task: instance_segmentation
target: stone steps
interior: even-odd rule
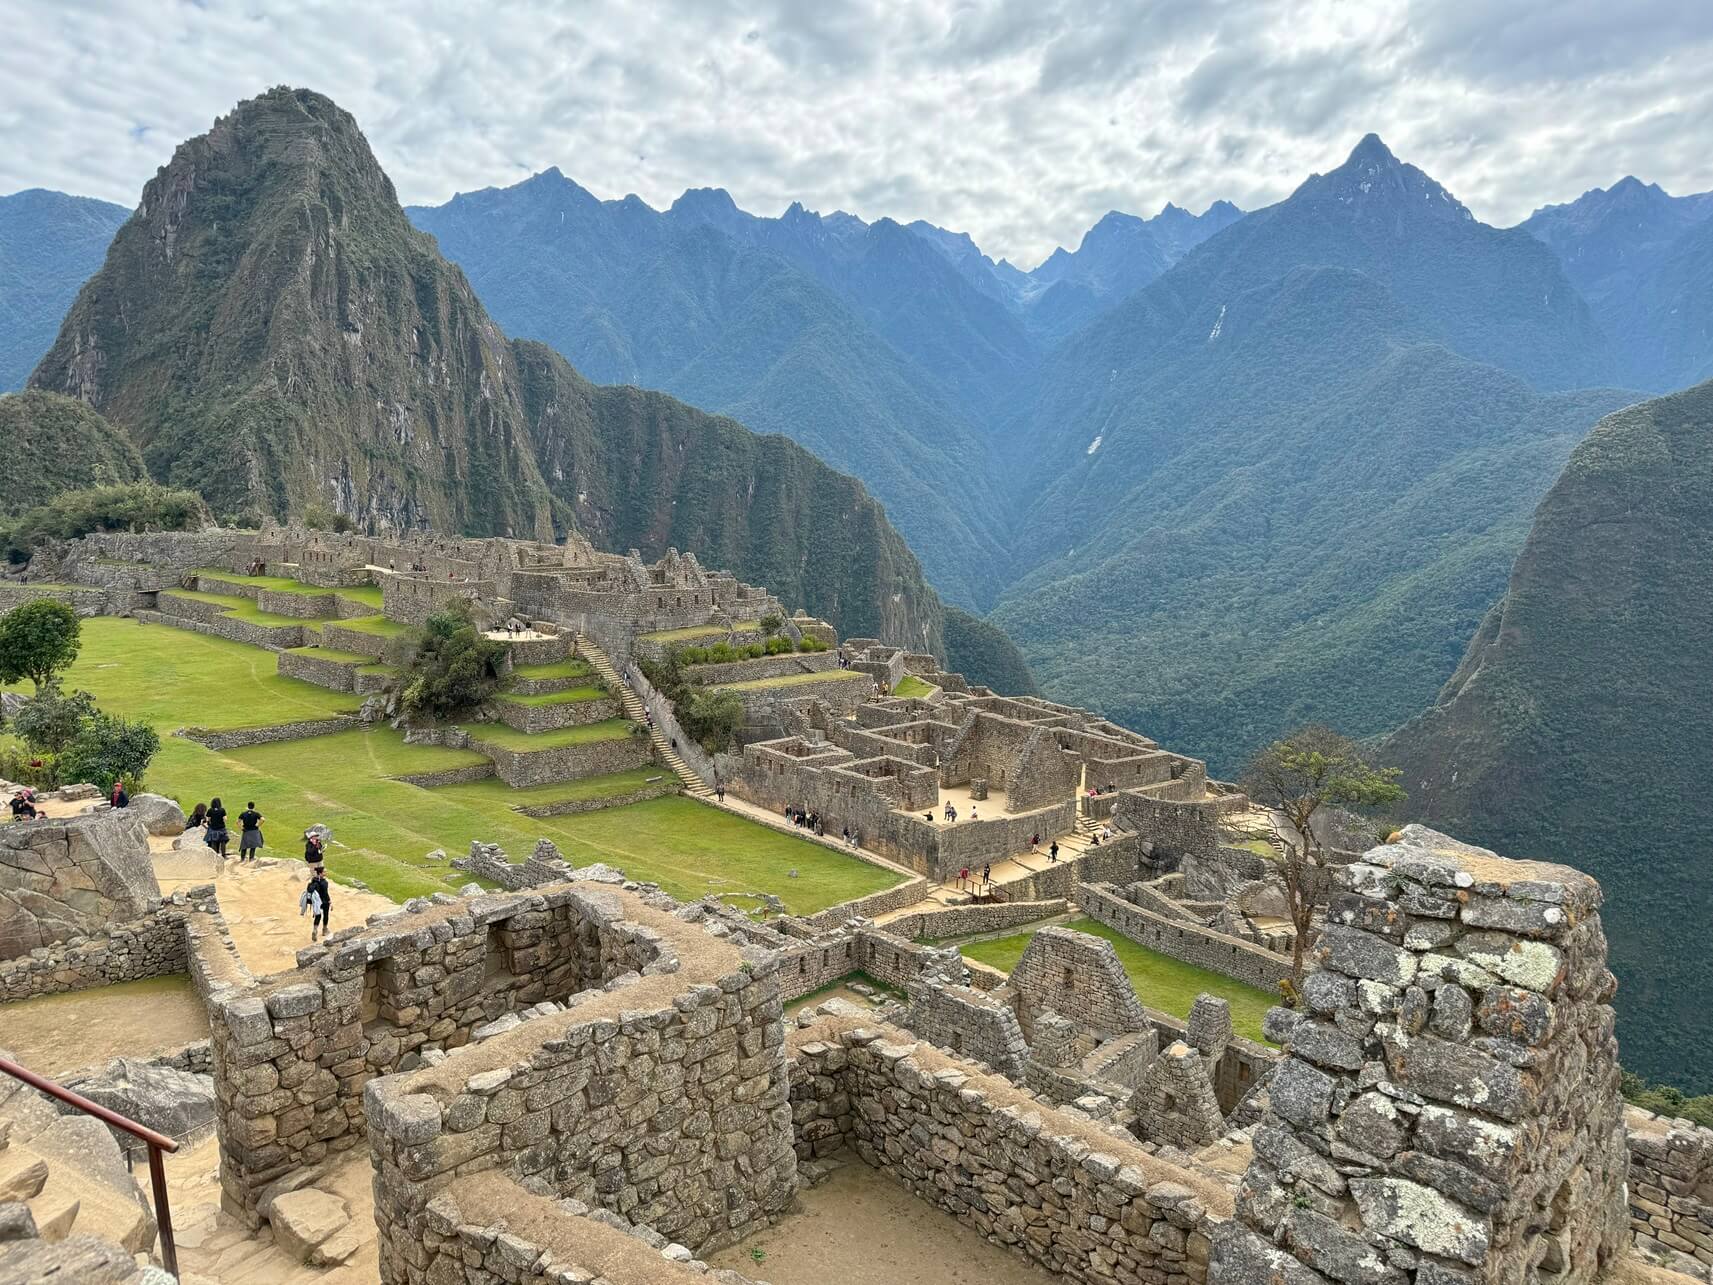
[[[578,634],[576,640],[576,654],[589,663],[611,692],[617,696],[627,718],[649,726],[651,741],[656,757],[681,780],[686,793],[701,799],[710,800],[717,798],[714,790],[705,783],[678,751],[672,748],[670,741],[659,728],[649,725],[646,710],[641,700],[619,673],[601,647],[586,635]]]

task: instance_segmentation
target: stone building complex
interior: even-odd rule
[[[1338,858],[1328,874],[1299,1003],[1270,1011],[1264,1043],[1237,1036],[1227,1002],[1205,995],[1174,1017],[1137,992],[1111,942],[1062,924],[1077,913],[1142,946],[1268,989],[1290,973],[1267,837],[1247,799],[1193,761],[1085,710],[991,692],[883,640],[847,638],[684,554],[651,565],[573,545],[418,538],[391,540],[280,530],[92,538],[59,551],[40,574],[87,611],[125,612],[269,645],[302,676],[357,692],[384,658],[372,641],[461,596],[492,624],[518,623],[513,665],[587,660],[607,685],[589,725],[654,723],[595,753],[602,763],[657,757],[699,798],[715,784],[755,816],[812,811],[834,847],[912,873],[892,888],[813,916],[758,916],[716,897],[684,904],[603,864],[575,868],[545,839],[527,855],[476,842],[459,867],[497,887],[416,899],[298,952],[294,968],[259,976],[245,965],[213,884],[162,897],[146,861],[150,840],[184,824],[167,801],[3,834],[0,907],[13,906],[0,1002],[83,990],[137,977],[185,975],[208,1010],[211,1038],[177,1063],[210,1077],[223,1206],[246,1228],[282,1220],[286,1201],[359,1154],[371,1166],[376,1269],[386,1285],[767,1280],[767,1262],[717,1269],[708,1261],[769,1226],[791,1227],[797,1200],[839,1163],[866,1166],[1049,1278],[1103,1285],[1576,1285],[1603,1280],[1707,1280],[1713,1259],[1713,1133],[1624,1108],[1599,886],[1575,869],[1506,859],[1416,826]],[[743,698],[740,743],[711,758],[689,743],[641,670],[670,656],[695,680]],[[39,1278],[100,1253],[99,1243],[50,1237],[0,1199],[0,1282]],[[481,726],[411,733],[463,736],[507,785],[590,770],[590,763],[485,742]],[[1028,927],[1035,932],[1009,972],[978,965],[944,942]],[[250,586],[257,613],[221,607],[257,566],[326,594]],[[711,659],[706,644],[789,639],[762,656]],[[318,659],[290,620],[322,621],[320,647],[367,663]],[[62,897],[74,877],[102,895]]]

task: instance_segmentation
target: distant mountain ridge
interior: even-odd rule
[[[417,528],[547,538],[573,523],[600,546],[655,555],[676,544],[834,620],[842,630],[940,650],[942,610],[912,554],[862,487],[782,438],[763,438],[655,392],[594,386],[545,345],[509,341],[488,316],[466,280],[408,220],[353,118],[313,91],[278,88],[240,104],[204,135],[184,142],[155,176],[31,377],[31,387],[78,397],[128,433],[155,479],[200,490],[220,516],[284,516],[316,501],[375,529]]]
[[[1516,856],[1568,862],[1597,876],[1604,886],[1627,1066],[1695,1092],[1713,1091],[1713,1035],[1707,1023],[1706,995],[1713,993],[1713,959],[1703,947],[1709,905],[1706,878],[1713,809],[1704,771],[1713,758],[1713,673],[1706,661],[1713,644],[1713,382],[1607,415],[1578,446],[1541,502],[1505,587],[1436,700],[1385,740],[1382,757],[1402,768],[1409,815]]]
[[[123,206],[41,189],[31,189],[0,197],[0,393],[21,389],[33,365],[51,344],[64,315],[85,280],[100,266],[114,233],[130,214]]]

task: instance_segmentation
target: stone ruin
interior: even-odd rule
[[[1253,1136],[1254,1158],[1238,1192],[1237,1217],[1221,1229],[1209,1269],[1214,1280],[1440,1285],[1507,1282],[1578,1283],[1600,1279],[1625,1247],[1627,1158],[1610,974],[1599,916],[1600,887],[1589,877],[1566,867],[1504,860],[1412,825],[1399,838],[1340,871],[1301,1010],[1273,1009],[1267,1030],[1288,1052],[1271,1083],[1269,1112]]]

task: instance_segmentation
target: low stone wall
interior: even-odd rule
[[[277,671],[280,676],[298,679],[335,691],[355,692],[358,664],[349,661],[333,660],[304,651],[284,651],[277,656]]]
[[[349,627],[334,621],[329,621],[320,628],[320,642],[329,648],[369,657],[376,661],[381,660],[392,639]]]
[[[771,708],[782,703],[810,699],[820,700],[831,710],[846,714],[875,693],[872,683],[863,676],[847,671],[835,671],[813,681],[777,686],[755,687],[718,687],[722,691],[729,691],[740,698],[745,708],[747,722],[759,724],[769,721]]]
[[[178,891],[147,906],[139,917],[110,925],[88,936],[77,936],[32,950],[28,955],[0,961],[0,1001],[10,1001],[186,972],[190,970],[186,929],[187,916],[219,914],[213,884]]]
[[[1000,1074],[1019,1084],[1025,1079],[1025,1064],[1029,1051],[1015,1012],[1006,1004],[977,989],[932,981],[918,985],[900,1025],[940,1048]]]
[[[181,728],[175,734],[214,750],[232,750],[280,741],[306,739],[353,729],[363,725],[353,716],[336,716],[325,719],[238,729],[215,730],[196,728]]]
[[[772,678],[802,673],[823,673],[838,669],[836,652],[791,653],[729,662],[700,664],[684,667],[683,673],[690,682],[711,685],[747,680]]]
[[[504,724],[527,734],[535,734],[575,726],[582,726],[623,716],[623,706],[611,696],[582,701],[541,704],[528,704],[500,699],[493,702],[493,707]]]
[[[1279,982],[1292,975],[1292,960],[1249,942],[1176,918],[1170,918],[1127,902],[1111,884],[1079,884],[1074,894],[1077,905],[1090,917],[1114,929],[1147,948],[1260,988],[1276,991]]]
[[[423,1247],[434,1276],[406,1264],[406,1279],[446,1285],[536,1285],[540,1282],[648,1282],[652,1285],[713,1280],[722,1285],[757,1285],[748,1278],[726,1270],[709,1275],[707,1266],[651,1229],[633,1226],[603,1210],[592,1210],[581,1201],[553,1200],[530,1191],[506,1173],[492,1171],[456,1178],[425,1205]]]
[[[1044,901],[989,903],[950,907],[896,918],[886,924],[887,930],[906,939],[947,939],[1005,930],[1036,922],[1065,913],[1068,903],[1062,898]]]
[[[260,610],[272,614],[310,620],[334,618],[340,614],[333,593],[315,594],[263,588],[259,588],[255,596]],[[377,614],[371,609],[361,614]]]
[[[549,1194],[620,1214],[694,1250],[726,1245],[761,1227],[790,1204],[797,1187],[776,958],[744,953],[640,897],[607,889],[586,892],[573,885],[542,891],[544,899],[567,912],[568,938],[579,956],[555,988],[571,1005],[452,1051],[434,1066],[369,1081],[363,1093],[375,1170],[376,1217],[382,1282],[436,1283],[449,1278],[428,1241],[428,1204],[453,1175],[506,1174]]]
[[[800,1158],[829,1155],[846,1147],[921,1198],[1064,1280],[1102,1285],[1120,1282],[1206,1282],[1211,1232],[1232,1212],[1229,1193],[1193,1171],[1159,1160],[1126,1135],[1039,1103],[1014,1086],[889,1027],[863,1026],[855,1019],[828,1017],[790,1034],[792,1112]]]
[[[921,946],[871,926],[840,928],[795,941],[779,950],[781,995],[788,1002],[816,992],[858,971],[891,988],[909,993],[925,979],[961,985],[968,981],[968,969],[956,950]]]
[[[894,910],[921,902],[928,892],[928,882],[920,877],[911,877],[890,888],[844,902],[805,918],[808,923],[817,929],[833,928],[854,918],[871,919]],[[860,850],[854,850],[842,844],[830,845],[854,859],[867,860]],[[879,864],[868,860],[868,864]]]
[[[314,631],[298,625],[282,626],[261,625],[220,614],[217,605],[213,615],[206,620],[177,610],[166,609],[169,602],[181,607],[185,600],[172,600],[163,593],[158,599],[156,611],[138,611],[134,613],[138,619],[147,623],[161,623],[199,633],[269,650],[277,651],[304,646],[316,640]],[[198,606],[208,606],[212,604],[192,604]]]
[[[673,774],[666,774],[659,782],[618,794],[595,799],[563,800],[547,804],[519,807],[514,809],[525,816],[539,818],[579,814],[626,806],[682,792],[682,783]]]
[[[517,788],[616,773],[644,766],[652,761],[652,747],[648,737],[635,735],[532,751],[516,751],[473,735],[471,745],[493,760],[495,773],[509,785]]]
[[[393,778],[407,784],[428,788],[469,783],[490,778],[495,775],[494,765],[489,762],[431,772],[409,774]]]
[[[0,581],[0,614],[31,601],[47,599],[63,602],[72,607],[77,616],[88,617],[109,613],[128,604],[131,594],[123,591],[111,593],[105,589],[65,585],[34,585],[23,583]]]
[[[1693,1257],[1703,1275],[1713,1260],[1713,1131],[1683,1119],[1670,1119],[1629,1106],[1625,1116],[1629,1162],[1628,1188],[1630,1227],[1634,1242],[1649,1251]]]

